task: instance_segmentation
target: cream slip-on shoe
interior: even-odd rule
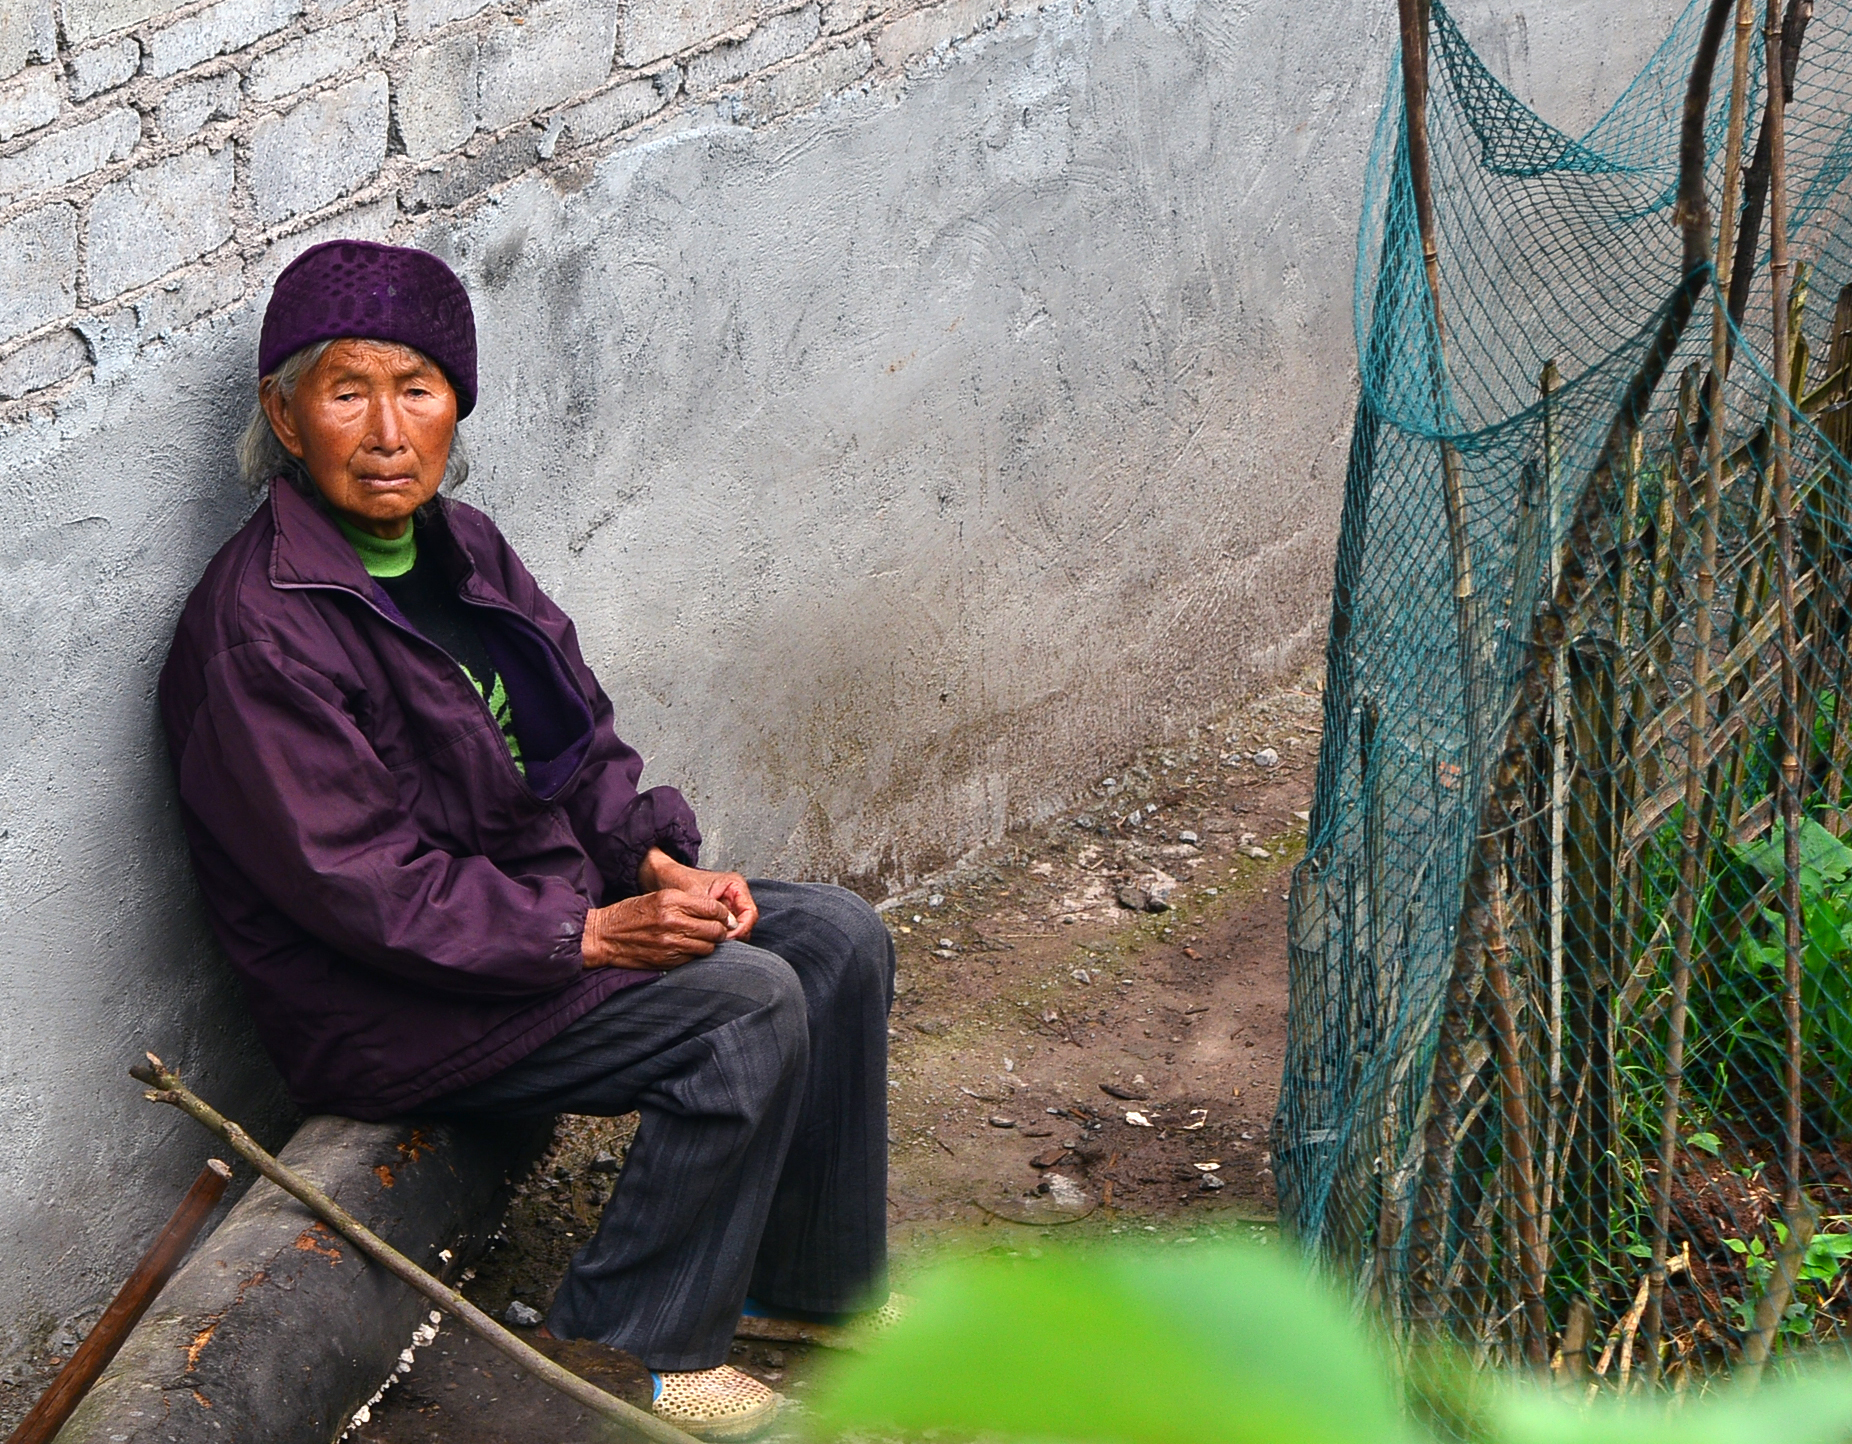
[[[652,1371],[656,1390],[651,1412],[704,1442],[744,1440],[766,1428],[776,1417],[783,1397],[758,1380],[729,1365],[704,1370],[683,1372]]]

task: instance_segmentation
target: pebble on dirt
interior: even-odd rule
[[[543,1316],[537,1311],[519,1300],[515,1300],[510,1303],[504,1314],[504,1321],[509,1325],[520,1328],[532,1328],[540,1324]]]
[[[1280,760],[1278,752],[1270,746],[1256,752],[1253,757],[1255,765],[1264,769],[1271,769],[1278,766]]]

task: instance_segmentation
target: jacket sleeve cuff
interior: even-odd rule
[[[644,858],[652,848],[659,847],[686,866],[698,866],[701,835],[691,808],[679,790],[664,786],[640,793],[612,845],[613,874],[605,879],[613,897],[632,897],[640,891],[637,874]]]
[[[562,982],[570,982],[584,969],[585,963],[583,948],[586,917],[590,904],[571,910],[562,926],[562,931],[548,960],[548,965],[570,970]]]

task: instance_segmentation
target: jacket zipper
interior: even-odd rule
[[[443,648],[408,625],[396,621],[370,598],[354,589],[337,583],[319,582],[273,583],[278,589],[335,591],[358,599],[382,621],[403,635],[439,653],[462,676],[479,711],[488,720],[491,730],[503,743],[498,749],[504,762],[530,798],[543,807],[555,807],[557,803],[542,798],[534,790],[525,773],[515,764],[499,725],[483,696],[457,661]],[[470,601],[459,594],[458,600],[464,604],[505,613],[523,622],[527,620],[515,608]],[[570,671],[552,640],[537,628],[532,628],[542,643],[553,652],[563,674],[570,680]],[[583,756],[572,773],[561,784],[554,797],[562,796],[584,765]],[[469,575],[474,576],[473,564]]]

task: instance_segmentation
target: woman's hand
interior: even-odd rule
[[[685,866],[659,848],[652,848],[637,871],[639,888],[646,894],[663,889],[678,890],[717,901],[725,905],[730,915],[725,938],[740,941],[748,939],[760,915],[744,876],[730,872],[714,872]]]
[[[590,909],[586,916],[582,944],[585,966],[665,970],[711,953],[722,940],[746,940],[760,916],[743,875],[714,872],[684,866],[659,848],[650,850],[639,869],[638,883],[643,893],[605,908]]]
[[[587,912],[581,945],[585,966],[665,970],[712,953],[720,941],[729,936],[729,921],[734,915],[725,902],[693,892],[666,887]]]

